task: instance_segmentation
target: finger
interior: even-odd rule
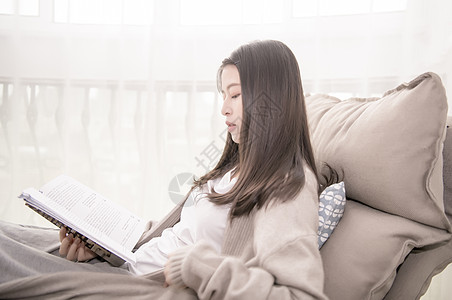
[[[60,242],[62,242],[64,238],[65,238],[67,233],[67,230],[64,226],[60,228],[59,234],[59,238]]]
[[[72,234],[70,234],[64,238],[61,242],[61,243],[60,247],[59,252],[62,257],[65,257],[68,253],[69,249],[73,242],[73,239]]]
[[[69,260],[74,261],[76,260],[78,255],[77,256],[77,251],[80,243],[80,239],[78,238],[77,237],[69,248],[66,258]]]
[[[86,251],[85,251],[86,249],[84,243],[82,243],[84,242],[80,243],[78,248],[77,251],[77,261],[85,261],[86,259]]]
[[[167,262],[164,266],[163,272],[165,277],[165,282],[164,287],[170,286],[171,282],[169,278],[169,263]]]
[[[77,260],[80,261],[85,261],[95,256],[91,255],[92,251],[87,248],[86,247],[84,242],[81,242],[79,245],[77,252]]]

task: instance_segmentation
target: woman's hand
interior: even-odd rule
[[[181,274],[178,274],[181,272],[180,267],[181,261],[177,258],[178,256],[174,252],[168,255],[168,259],[164,266],[163,273],[165,277],[164,287],[173,286],[180,288],[186,288],[186,286],[182,279]]]
[[[164,266],[164,270],[163,271],[165,278],[165,282],[163,286],[166,287],[168,287],[171,283],[170,279],[169,278],[170,266],[169,261],[167,261]]]
[[[96,257],[96,254],[86,247],[84,243],[78,238],[74,238],[72,234],[67,235],[67,231],[65,227],[61,227],[59,234],[61,244],[60,247],[59,252],[62,257],[66,257],[66,259],[73,261],[86,261]]]

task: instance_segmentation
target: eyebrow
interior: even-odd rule
[[[239,86],[242,84],[238,83],[233,83],[229,84],[226,88],[226,90],[230,90],[229,89],[234,86]],[[221,93],[224,93],[224,91],[222,88]]]

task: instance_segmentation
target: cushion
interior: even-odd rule
[[[416,249],[409,254],[404,262],[398,270],[396,278],[390,290],[384,299],[388,300],[409,299],[418,299],[428,290],[432,277],[444,270],[452,261],[452,239],[445,245],[422,251],[417,251]],[[443,173],[444,183],[444,200],[445,212],[451,222],[452,220],[452,127],[452,116],[449,116],[447,121],[448,125],[446,137],[443,153],[444,161]]]
[[[415,247],[421,247],[446,240],[450,237],[447,231],[438,229],[401,217],[382,212],[353,200],[348,199],[346,209],[340,223],[320,251],[324,263],[325,279],[325,293],[330,299],[341,300],[349,300],[382,299],[390,288],[396,274],[396,267],[403,262],[407,254]],[[397,299],[412,299],[403,297]]]
[[[382,98],[353,98],[342,101],[337,98],[325,95],[314,95],[306,97],[306,105],[313,146],[317,161],[328,163],[334,170],[341,170],[344,174],[344,181],[347,188],[347,198],[358,200],[374,208],[410,219],[424,224],[451,231],[451,226],[444,213],[442,171],[442,150],[445,133],[447,113],[447,101],[444,88],[439,77],[433,73],[425,73],[412,81],[386,93]]]
[[[381,98],[354,98],[343,100],[325,95],[306,96],[306,106],[314,154],[318,165],[325,163],[343,175],[341,179],[347,187],[347,207],[341,220],[334,232],[320,250],[325,264],[325,291],[333,299],[381,299],[392,286],[397,269],[414,247],[419,252],[434,248],[450,239],[451,225],[446,215],[443,200],[442,156],[443,144],[446,132],[447,102],[444,88],[439,77],[433,73],[425,73],[411,81],[385,93]]]
[[[318,239],[318,243],[320,249],[333,232],[343,215],[346,201],[345,192],[344,182],[340,182],[331,185],[324,189],[320,195],[319,200],[319,216]]]

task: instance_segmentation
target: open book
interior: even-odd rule
[[[25,189],[19,197],[25,200],[25,204],[59,227],[65,226],[75,237],[80,237],[88,248],[113,265],[118,266],[124,263],[124,261],[135,262],[135,257],[132,251],[144,230],[145,222],[135,215],[118,205],[102,196],[76,180],[66,175],[60,175],[37,190],[33,188]]]

